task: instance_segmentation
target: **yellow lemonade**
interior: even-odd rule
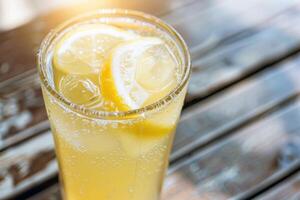
[[[47,36],[42,46],[38,59],[44,99],[55,142],[55,147],[60,170],[60,175],[64,199],[69,200],[158,200],[168,162],[169,155],[177,123],[183,103],[190,70],[189,56],[184,43],[175,31],[156,18],[142,13],[124,10],[102,10],[70,21],[62,25],[55,31]]]

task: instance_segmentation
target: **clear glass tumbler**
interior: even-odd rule
[[[159,19],[144,13],[134,11],[115,9],[105,9],[83,15],[66,22],[47,35],[42,44],[38,56],[38,67],[44,99],[55,143],[56,154],[58,159],[60,179],[62,187],[64,200],[154,200],[159,199],[164,177],[168,164],[168,160],[176,126],[183,104],[191,69],[190,57],[186,45],[180,35],[171,27]],[[57,38],[69,27],[80,23],[105,18],[113,19],[120,18],[128,18],[148,23],[169,36],[177,47],[176,55],[179,61],[180,72],[180,82],[169,94],[152,104],[135,110],[115,112],[99,111],[90,109],[74,104],[66,99],[56,91],[53,81],[53,71],[51,67],[51,55]]]

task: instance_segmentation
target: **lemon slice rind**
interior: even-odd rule
[[[115,95],[119,96],[122,101],[121,105],[124,104],[131,109],[136,109],[140,107],[149,96],[148,92],[145,90],[136,82],[134,77],[136,68],[135,58],[139,57],[144,52],[149,48],[153,47],[155,45],[159,45],[164,43],[161,39],[153,37],[145,37],[131,41],[121,44],[116,48],[115,48],[111,57],[110,63],[108,67],[111,67],[111,74],[115,88]],[[127,68],[122,67],[124,59],[123,60],[123,55],[128,54],[126,53],[130,52],[130,58],[129,59],[131,63],[130,67],[127,66]],[[125,72],[129,77],[121,77]]]

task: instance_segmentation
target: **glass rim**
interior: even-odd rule
[[[68,20],[59,25],[47,34],[43,40],[37,54],[37,64],[39,76],[43,86],[46,88],[47,92],[58,101],[58,103],[74,112],[89,118],[98,119],[102,119],[122,118],[120,119],[136,118],[142,114],[144,114],[158,110],[169,104],[173,99],[177,97],[187,84],[191,73],[191,60],[188,48],[182,37],[172,26],[160,19],[152,15],[144,13],[144,12],[126,9],[113,8],[105,8],[79,15]],[[85,18],[94,19],[98,16],[99,18],[104,17],[100,15],[109,15],[113,16],[124,15],[124,17],[140,18],[142,20],[148,20],[148,22],[162,29],[166,34],[171,35],[171,38],[179,48],[181,57],[180,59],[183,69],[183,75],[176,87],[163,97],[153,103],[140,108],[126,111],[102,111],[90,109],[86,107],[72,103],[72,102],[66,99],[51,87],[45,73],[47,50],[52,43],[54,39],[58,36],[60,31],[62,31],[70,26],[77,24]]]

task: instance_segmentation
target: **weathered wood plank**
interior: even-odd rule
[[[1,153],[0,154],[0,199],[4,199],[8,197],[13,194],[23,191],[28,188],[38,184],[45,179],[56,175],[57,171],[57,167],[55,159],[55,155],[53,150],[53,146],[52,137],[49,131],[34,138]]]
[[[282,199],[291,200],[296,200],[300,199],[300,173],[298,173],[293,176],[276,186],[271,188],[265,193],[255,198],[255,200],[284,200]],[[299,152],[297,152],[298,154],[299,156]]]
[[[256,77],[251,78],[236,85],[220,94],[216,97],[207,99],[206,101],[195,105],[185,110],[178,126],[174,144],[173,154],[171,156],[172,160],[177,158],[187,153],[192,149],[201,146],[227,132],[252,119],[265,112],[279,103],[296,94],[300,91],[300,81],[298,77],[300,73],[300,58],[298,54],[298,57],[279,64],[271,69],[267,70]]]
[[[268,23],[258,27],[254,27],[250,30],[251,34],[241,38],[228,41],[211,53],[199,59],[195,59],[193,62],[193,71],[187,97],[188,101],[208,95],[227,85],[239,80],[255,71],[260,69],[267,64],[280,60],[296,50],[299,50],[300,44],[300,27],[294,25],[300,23],[300,6],[291,9],[272,19]]]
[[[292,163],[300,160],[300,155],[296,156],[285,165],[282,165],[281,161],[285,155],[285,151],[288,143],[297,139],[299,142],[300,134],[300,101],[289,105],[283,109],[237,132],[218,143],[202,151],[195,152],[191,158],[173,168],[173,171],[166,180],[163,199],[169,200],[194,199],[229,199],[255,187],[259,187],[262,183],[283,171],[288,170]]]
[[[193,54],[202,52],[201,50],[214,47],[220,43],[223,39],[247,29],[253,30],[253,28],[271,18],[272,18],[284,10],[293,6],[296,2],[292,0],[285,1],[281,0],[275,2],[268,0],[261,1],[257,0],[240,1],[234,0],[228,0],[224,1],[209,1],[202,3],[202,1],[197,4],[192,4],[167,15],[162,18],[174,25],[183,36],[190,47]],[[212,6],[201,9],[205,4],[209,4]]]
[[[40,83],[36,76],[29,76],[25,78],[14,82],[9,84],[0,86],[0,130],[0,150],[23,139],[31,136],[43,130],[49,129],[46,112],[45,112],[43,100],[40,88]]]

